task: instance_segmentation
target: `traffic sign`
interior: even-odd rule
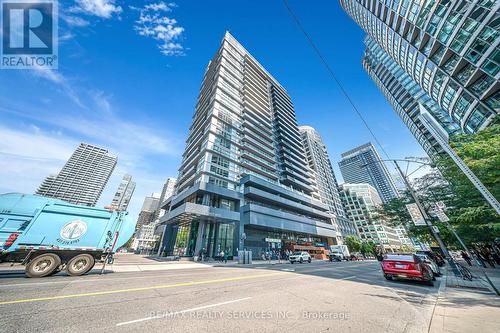
[[[416,203],[410,203],[412,204],[407,204],[406,207],[411,217],[414,224],[414,225],[419,226],[425,226],[426,224],[425,220]]]
[[[435,211],[436,215],[441,222],[449,222],[449,219],[447,215],[445,214],[443,210],[439,209],[438,209]]]
[[[436,207],[441,210],[444,210],[446,207],[445,203],[443,201],[440,201],[436,202]]]

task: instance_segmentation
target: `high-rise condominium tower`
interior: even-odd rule
[[[169,177],[171,178],[168,178],[164,185],[160,198],[161,201],[163,201],[166,199],[167,199],[174,194],[176,183],[177,185],[177,179],[175,178]]]
[[[175,191],[175,187],[177,183],[177,179],[175,178],[169,177],[163,186],[159,201],[159,204],[155,214],[156,219],[157,219],[161,217],[165,214],[165,210],[161,208],[161,203],[162,203],[173,195]]]
[[[136,184],[132,179],[132,175],[125,174],[113,198],[111,205],[115,208],[121,210],[126,210],[128,207],[130,201],[134,192]]]
[[[340,185],[341,191],[341,196],[344,206],[349,217],[356,224],[358,233],[361,239],[367,241],[371,241],[378,245],[382,246],[387,251],[394,252],[400,248],[402,244],[400,237],[395,229],[385,223],[378,215],[376,211],[377,206],[382,204],[381,199],[376,189],[372,186],[366,183],[354,184],[345,184]],[[399,230],[403,235],[405,230]]]
[[[141,210],[138,216],[138,219],[136,225],[136,230],[139,230],[143,225],[154,224],[156,217],[156,213],[158,209],[160,202],[160,193],[152,193],[151,196],[146,196],[143,203]]]
[[[188,256],[197,255],[204,250],[207,256],[213,256],[222,250],[233,255],[237,249],[251,249],[255,258],[268,251],[293,250],[305,243],[325,246],[333,242],[337,235],[328,206],[312,197],[315,189],[314,178],[306,160],[292,102],[286,91],[231,34],[226,33],[221,46],[206,68],[176,185],[176,194],[164,203],[163,208],[169,211],[160,221],[167,224],[162,246],[166,252]]]
[[[381,1],[373,0],[340,0],[341,5],[346,11],[368,34],[365,42],[367,46],[363,62],[365,68],[405,123],[431,157],[442,152],[442,146],[436,138],[436,132],[429,130],[429,126],[438,126],[442,132],[452,135],[458,132],[473,133],[493,123],[500,110],[499,74],[500,64],[500,51],[498,46],[500,21],[499,13],[500,1],[442,0],[438,1],[404,0]],[[429,119],[422,119],[426,115]]]
[[[339,163],[340,169],[345,182],[353,184],[360,183],[367,183],[371,185],[377,190],[383,202],[387,202],[394,198],[398,197],[398,192],[391,176],[385,164],[381,159],[375,148],[371,143],[367,143],[341,154],[342,159]]]
[[[338,185],[331,163],[326,146],[323,142],[321,137],[315,129],[309,126],[300,126],[299,130],[301,134],[304,147],[308,163],[314,174],[317,186],[317,191],[321,201],[329,206],[330,211],[335,217],[335,221],[343,237],[350,235],[357,235],[356,229],[354,223],[347,219],[338,191]]]
[[[57,176],[48,176],[35,193],[47,197],[57,198],[75,204],[79,204],[87,206],[95,206],[114,169],[117,162],[117,158],[109,154],[107,150],[99,147],[83,143],[81,143],[64,166]]]

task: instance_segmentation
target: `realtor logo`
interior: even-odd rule
[[[48,68],[57,68],[57,2],[54,0],[1,0],[1,26],[2,30],[1,57],[0,69],[27,69],[35,67]]]

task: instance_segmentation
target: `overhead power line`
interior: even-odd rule
[[[301,32],[302,32],[309,44],[320,59],[332,78],[338,86],[344,96],[352,107],[355,112],[361,120],[366,128],[387,159],[391,159],[385,150],[375,134],[362,114],[358,109],[349,95],[343,85],[337,77],[335,73],[319,49],[305,29],[300,20],[295,14],[289,5],[287,0],[283,0],[284,5],[292,18],[295,22]]]

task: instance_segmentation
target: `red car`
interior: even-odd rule
[[[384,276],[387,280],[393,280],[393,278],[423,281],[427,284],[433,286],[433,273],[423,261],[414,254],[386,254],[381,263]]]

